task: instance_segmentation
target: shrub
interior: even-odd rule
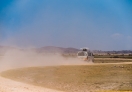
[[[113,56],[113,58],[119,58],[119,56]]]

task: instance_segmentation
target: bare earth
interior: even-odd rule
[[[0,78],[0,92],[62,92],[64,91],[60,91],[46,88],[32,85],[28,84],[15,81],[1,77]],[[121,64],[132,64],[132,62],[126,62],[122,63],[107,63],[110,64],[118,64],[116,65]],[[99,63],[95,64],[91,63],[87,65],[108,65],[106,64],[97,64]],[[85,63],[81,64],[83,65],[87,64]]]
[[[36,86],[30,85],[24,83],[18,82],[8,79],[7,79],[0,77],[0,92],[61,92],[63,91],[59,91],[45,88]]]

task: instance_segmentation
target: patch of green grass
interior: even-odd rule
[[[90,91],[94,92],[98,90],[123,90],[127,91],[128,90],[132,90],[132,66],[131,64],[115,65],[111,64],[113,65],[90,65],[66,66],[59,66],[41,67],[34,67],[17,69],[13,70],[9,70],[1,73],[1,76],[15,80],[28,83],[35,85],[51,88],[62,90],[69,92],[85,92]]]

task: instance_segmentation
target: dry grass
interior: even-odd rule
[[[93,92],[97,91],[98,92],[111,92],[114,90],[116,91],[114,92],[120,92],[124,91],[129,92],[132,90],[132,66],[131,64],[115,65],[111,64],[113,65],[87,65],[69,66],[59,66],[41,67],[36,67],[24,68],[13,70],[9,70],[2,73],[1,72],[1,76],[15,80],[28,83],[35,85],[51,88],[55,89],[62,90],[69,92],[89,92],[87,91]],[[105,91],[98,91],[100,90],[107,90]],[[106,91],[108,90],[112,90],[112,91]],[[122,91],[119,91],[120,90]]]

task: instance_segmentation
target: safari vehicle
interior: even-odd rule
[[[81,51],[80,50],[77,54],[78,58],[80,58],[82,60],[89,62],[94,62],[94,57],[92,52],[87,48],[82,48]]]

